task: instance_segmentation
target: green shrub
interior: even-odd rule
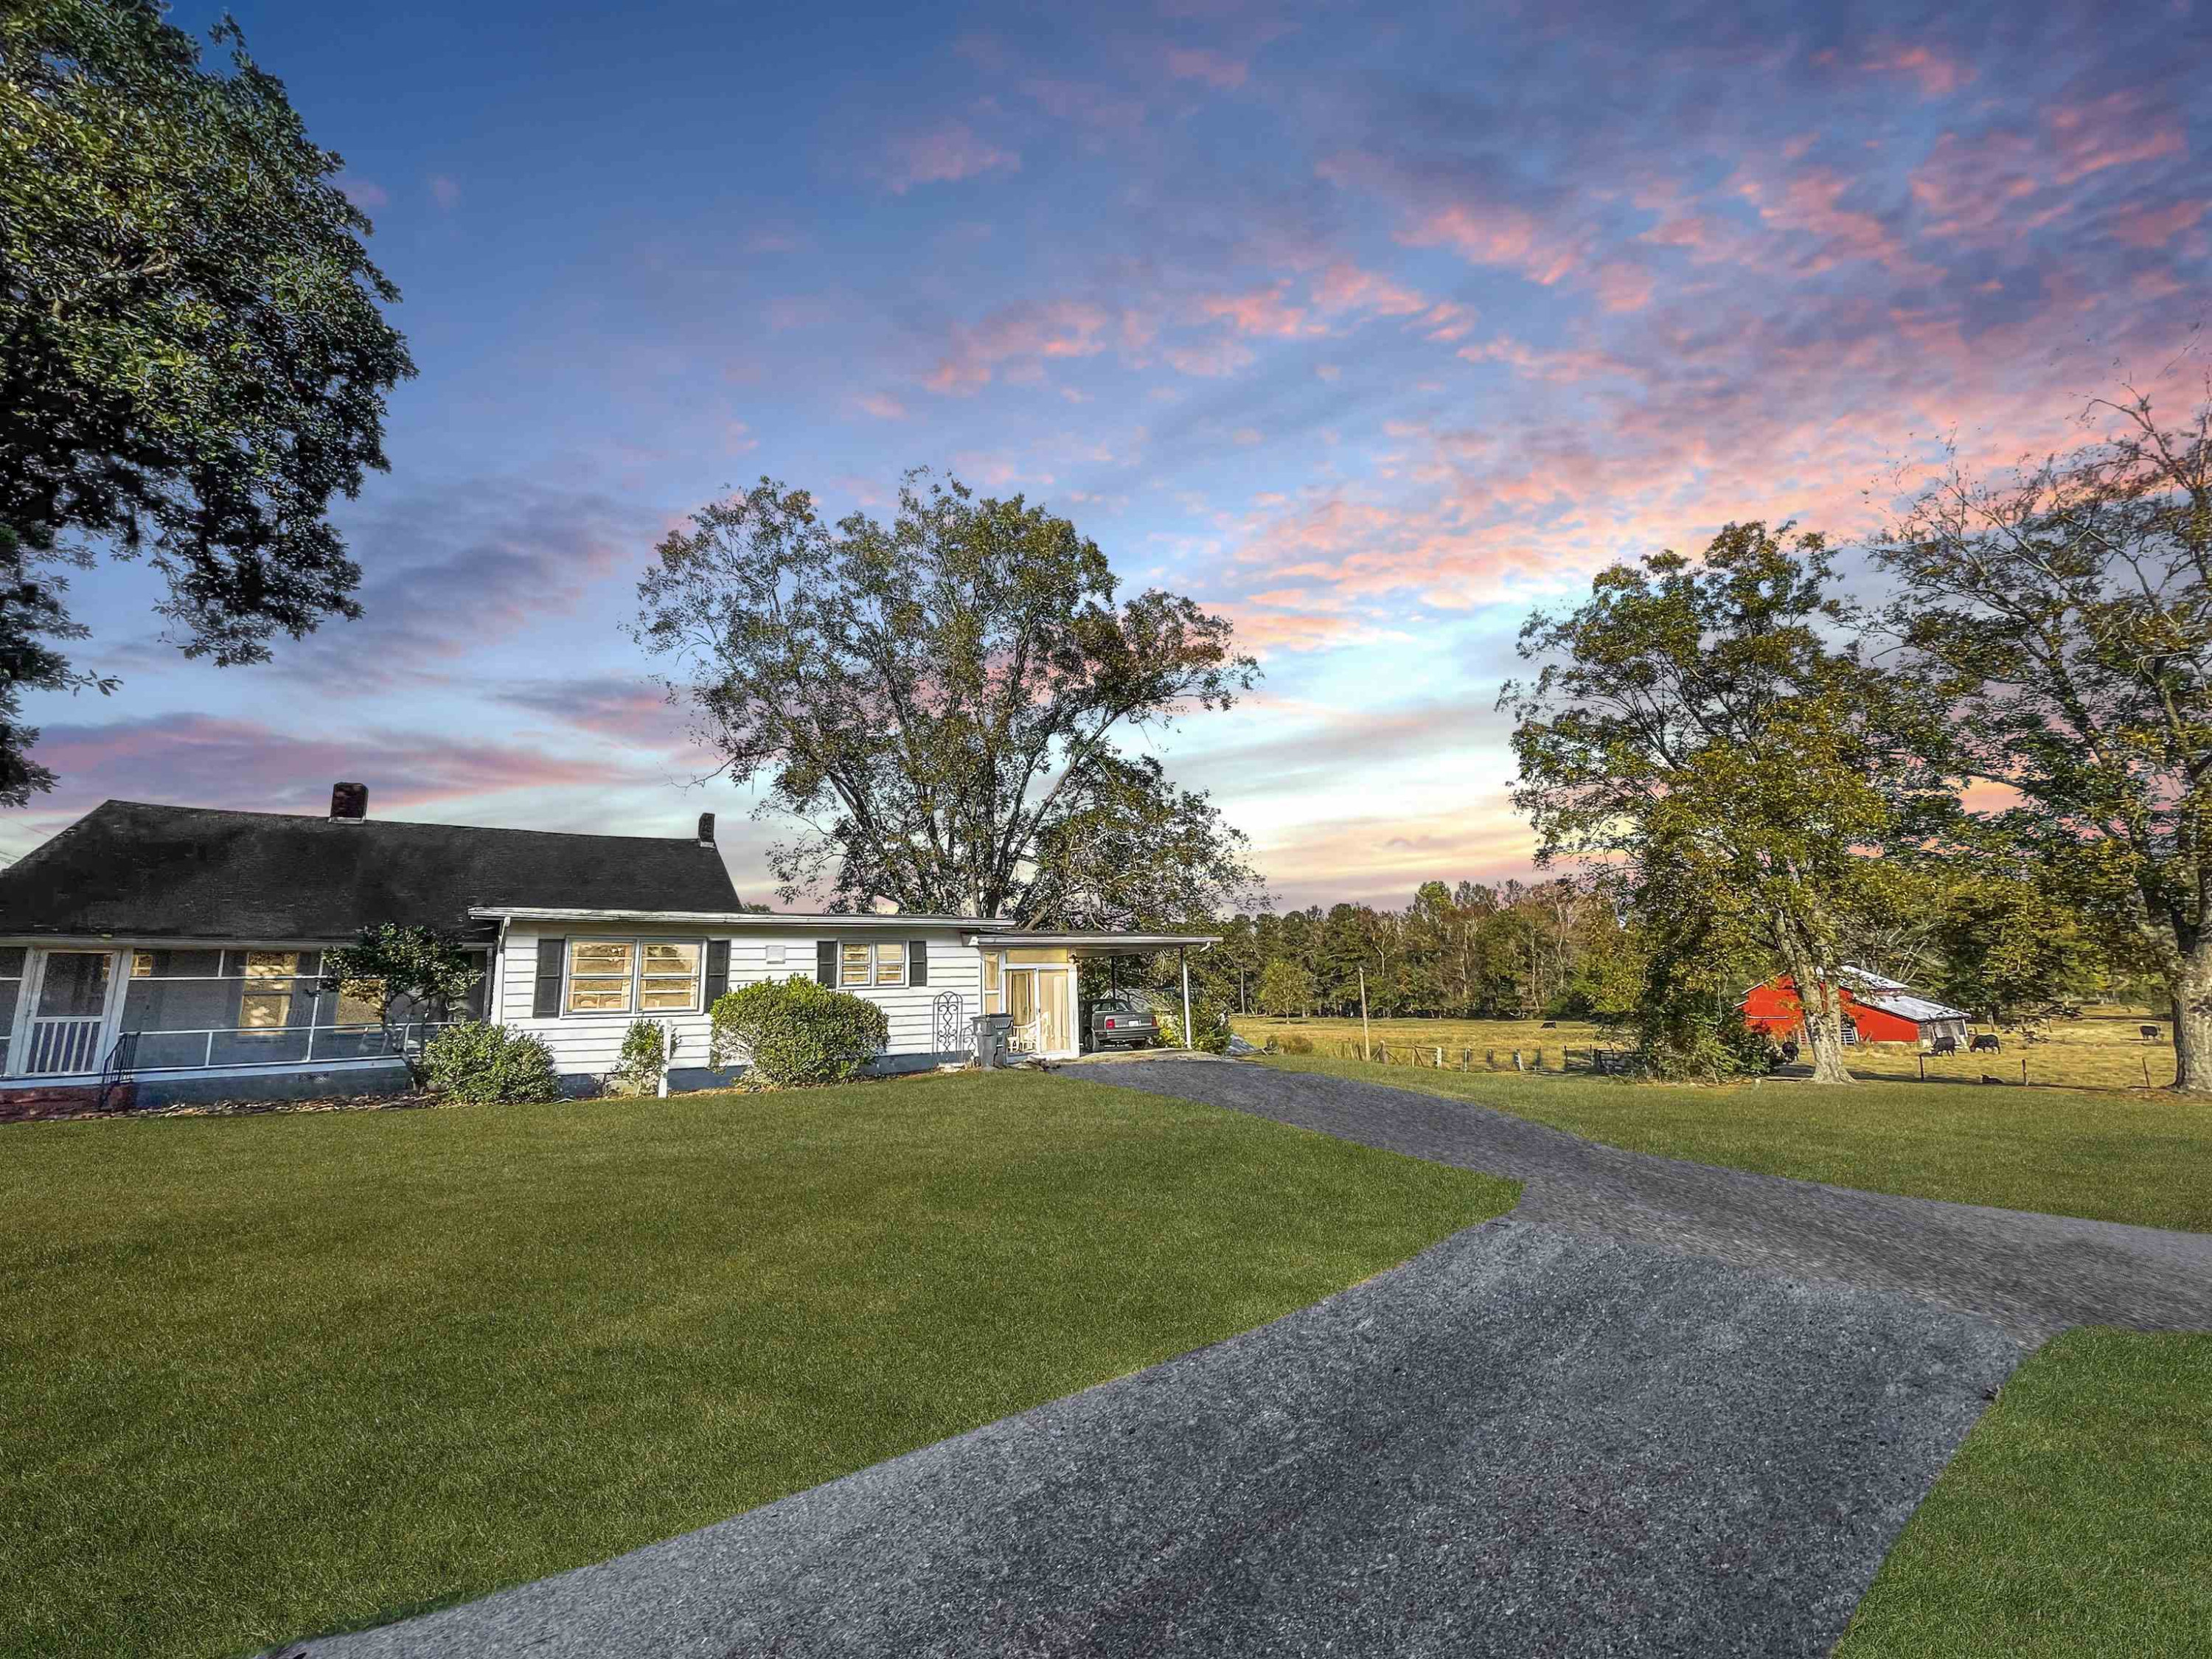
[[[604,1085],[609,1094],[625,1097],[659,1096],[664,1067],[670,1056],[666,1030],[659,1020],[643,1017],[632,1022],[626,1031],[616,1066],[607,1076]]]
[[[550,1051],[538,1036],[497,1024],[471,1022],[453,1025],[437,1034],[425,1047],[420,1062],[428,1087],[450,1100],[470,1103],[548,1102],[560,1097],[561,1091]]]
[[[710,1063],[720,1067],[745,1059],[755,1072],[779,1086],[825,1084],[850,1079],[888,1043],[888,1020],[879,1006],[796,975],[789,980],[757,981],[726,994],[713,1006]]]
[[[1192,1046],[1200,1052],[1218,1054],[1226,1053],[1232,1034],[1226,1006],[1208,999],[1194,989],[1191,1016],[1196,1037]],[[1180,1013],[1162,1014],[1160,1020],[1161,1042],[1167,1047],[1184,1047]]]
[[[1310,1055],[1315,1052],[1315,1045],[1310,1038],[1302,1034],[1291,1034],[1279,1038],[1280,1052],[1291,1054]]]

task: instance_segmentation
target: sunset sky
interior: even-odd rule
[[[1946,433],[1984,462],[2066,441],[2085,399],[2128,376],[2179,405],[2201,391],[2209,357],[2195,343],[2212,269],[2212,27],[2189,3],[1668,8],[1641,3],[1293,9],[1220,4],[1026,9],[266,3],[234,9],[377,226],[371,252],[404,295],[395,312],[422,373],[392,401],[389,473],[340,508],[368,610],[249,670],[192,665],[160,642],[144,572],[124,567],[76,581],[80,664],[123,677],[117,695],[36,700],[58,793],[0,821],[0,854],[20,854],[104,797],[320,811],[335,778],[366,781],[374,816],[672,835],[714,809],[744,896],[770,898],[755,849],[776,834],[691,750],[622,628],[652,543],[693,506],[764,474],[812,489],[832,513],[887,504],[902,471],[921,464],[1050,504],[1100,543],[1128,587],[1161,584],[1231,614],[1267,678],[1233,714],[1199,716],[1160,746],[1178,781],[1209,788],[1254,842],[1278,902],[1402,902],[1419,881],[1528,873],[1496,696],[1531,605],[1571,600],[1612,558],[1699,542],[1727,519],[1790,517],[1844,536],[1869,527],[1891,468],[1926,459]]]

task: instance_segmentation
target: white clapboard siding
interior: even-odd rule
[[[818,939],[835,939],[834,930],[815,936],[730,933],[687,933],[679,930],[566,929],[516,924],[507,933],[498,975],[498,1021],[541,1036],[552,1051],[556,1070],[565,1074],[604,1074],[616,1065],[624,1035],[635,1014],[568,1014],[552,1018],[533,1018],[537,950],[541,934],[574,939],[605,938],[695,941],[729,939],[731,988],[767,978],[814,977]],[[981,1012],[980,952],[962,944],[955,930],[917,928],[911,935],[885,935],[871,929],[872,939],[921,939],[927,941],[928,984],[924,987],[852,988],[851,993],[884,1007],[889,1021],[888,1054],[923,1054],[936,1051],[935,1001],[945,991],[958,992],[968,1019]],[[706,1065],[711,1023],[703,1012],[651,1015],[672,1029],[678,1041],[673,1063],[678,1069]],[[770,946],[781,946],[782,963],[770,962]]]

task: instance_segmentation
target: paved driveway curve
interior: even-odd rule
[[[1218,1060],[1171,1059],[1097,1068],[1091,1079],[1217,1104],[1394,1151],[1511,1177],[1527,1184],[1514,1218],[1589,1237],[1637,1241],[1763,1270],[1898,1291],[1987,1317],[2034,1341],[2075,1323],[2105,1323],[2147,1328],[2212,1329],[2212,1237],[1863,1192],[1672,1160],[1607,1146],[1463,1101],[1327,1076]]]
[[[1225,1062],[1159,1059],[1092,1079],[1198,1099],[1526,1181],[1515,1216],[1463,1231],[1392,1272],[1252,1332],[629,1555],[378,1631],[306,1644],[313,1659],[400,1656],[1231,1655],[1823,1655],[1832,1644],[1897,1530],[2032,1340],[2070,1320],[2212,1326],[2212,1240],[1853,1194],[1622,1153],[1449,1100]]]

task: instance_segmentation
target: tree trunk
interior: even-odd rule
[[[1854,1081],[1844,1064],[1842,1030],[1842,1000],[1837,986],[1806,957],[1794,951],[1788,952],[1787,963],[1802,1012],[1802,1027],[1811,1061],[1813,1082],[1825,1084],[1848,1084]]]
[[[2194,1095],[2212,1095],[2212,935],[2209,935],[2191,951],[2180,956],[2168,984],[2172,1000],[2172,1033],[2176,1062],[2175,1091]]]

